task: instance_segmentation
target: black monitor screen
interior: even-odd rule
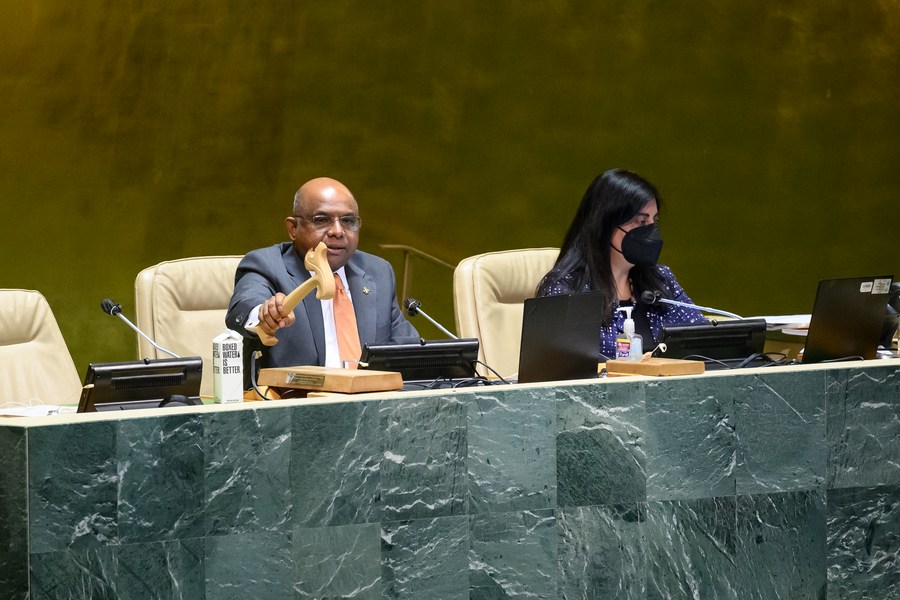
[[[404,381],[414,381],[444,379],[459,379],[475,377],[475,363],[477,359],[479,344],[477,337],[465,339],[432,340],[419,343],[384,345],[366,345],[363,350],[360,367],[375,370],[400,372]]]
[[[661,354],[662,357],[680,359],[684,358],[721,360],[742,359],[763,352],[766,334],[766,319],[745,319],[741,320],[713,321],[708,324],[694,324],[663,326],[660,342],[667,344],[666,352]]]
[[[178,404],[199,404],[199,395],[202,367],[202,357],[187,357],[183,358],[147,359],[136,361],[89,364],[77,412],[88,412],[158,407],[163,401],[176,399]]]

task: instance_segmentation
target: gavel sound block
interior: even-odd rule
[[[321,241],[314,249],[310,249],[305,255],[304,262],[307,269],[313,272],[312,276],[297,287],[286,296],[283,305],[283,316],[287,316],[313,289],[317,288],[317,298],[321,300],[334,298],[335,288],[334,276],[327,259],[327,246]],[[274,335],[270,335],[263,331],[260,325],[249,329],[256,333],[263,344],[267,346],[275,346],[279,341]]]

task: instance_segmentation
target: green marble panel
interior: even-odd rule
[[[119,542],[123,544],[178,539],[196,538],[204,535],[203,424],[200,414],[187,414],[118,421],[117,450],[119,478],[118,519]]]
[[[312,529],[294,529],[292,557],[294,564],[293,587],[295,597],[304,599],[349,598],[364,600],[381,598],[381,532],[378,524],[356,524]]]
[[[30,580],[32,600],[55,600],[66,599],[77,600],[93,598],[114,600],[119,597],[116,590],[117,566],[114,547],[109,546],[80,550],[65,550],[57,552],[31,554],[31,575]]]
[[[290,479],[290,466],[292,433],[290,409],[285,408],[267,408],[213,413],[205,417],[204,426],[205,446],[205,530],[207,535],[217,535],[266,531],[282,531],[290,527],[292,515],[292,497]]]
[[[559,506],[579,506],[636,502],[645,501],[647,497],[644,444],[645,414],[642,385],[623,384],[619,385],[586,385],[561,388],[556,393],[557,425],[557,478]]]
[[[568,508],[557,511],[557,526],[559,534],[558,551],[558,587],[560,600],[592,600],[598,598],[615,598],[623,600],[642,600],[646,594],[646,559],[642,541],[646,507],[645,503]]]
[[[897,560],[900,549],[900,486],[887,486],[875,488],[847,488],[827,491],[827,536],[828,600],[860,600],[897,598],[900,594],[900,565]]]
[[[880,485],[900,485],[900,370],[894,367],[836,370],[827,372],[827,398],[828,488],[869,487]],[[884,460],[892,456],[895,460]]]
[[[820,490],[737,497],[738,574],[734,581],[742,600],[770,600],[774,599],[807,600],[822,600],[826,594],[826,538],[825,493]]]
[[[204,553],[206,600],[246,600],[250,598],[272,600],[291,600],[295,597],[292,590],[293,578],[290,533],[272,533],[267,532],[205,538]]]
[[[10,598],[26,598],[28,590],[27,488],[26,465],[26,429],[17,427],[0,427],[0,454],[3,458],[3,468],[0,468],[0,588]]]
[[[646,383],[646,442],[647,500],[671,500],[733,495],[735,491],[734,465],[736,448],[733,396],[730,389],[731,377],[711,378],[663,379]]]
[[[379,402],[351,402],[339,404],[304,406],[293,409],[291,415],[291,452],[290,477],[294,510],[294,526],[313,527],[354,523],[377,522],[380,517],[378,509],[379,476],[383,455],[379,448]]]
[[[321,405],[247,407],[235,412],[165,415],[118,421],[0,429],[0,454],[9,459],[0,479],[0,596],[42,598],[500,598],[709,598],[717,600],[892,598],[900,587],[896,558],[900,542],[900,484],[896,483],[898,369],[877,365],[843,370],[767,372],[763,374],[479,390],[424,398],[411,394],[383,400]],[[872,486],[848,487],[849,481],[887,479]],[[825,490],[825,477],[841,485]]]
[[[472,399],[467,395],[442,398],[429,397],[381,403],[380,412],[383,459],[381,463],[380,480],[381,519],[387,521],[466,514],[467,482],[466,458],[467,454],[467,403]]]
[[[116,455],[116,422],[93,422],[32,428],[28,432],[29,515],[30,553],[37,553],[84,549],[114,542],[118,536],[117,518],[118,478]]]
[[[825,482],[825,434],[826,426],[825,403],[825,373],[820,371],[781,373],[774,371],[761,375],[732,377],[729,389],[733,394],[737,440],[736,490],[738,494],[749,494],[807,490],[823,486]]]
[[[495,393],[478,392],[468,411],[468,461],[470,504],[469,509],[471,513],[550,508],[556,506],[556,406],[545,390],[524,388],[499,390]]]
[[[382,523],[381,542],[383,597],[394,600],[418,600],[422,598],[439,598],[443,600],[467,600],[469,596],[469,519],[466,515],[428,519]]]
[[[470,591],[470,600],[481,600],[507,598],[551,598],[556,596],[558,534],[553,510],[526,511],[475,515],[471,518]]]
[[[665,600],[677,598],[709,598],[719,600],[744,600],[740,592],[745,582],[737,580],[736,513],[736,501],[733,497],[725,497],[648,503],[647,516],[644,528],[647,568],[647,598],[651,600]]]
[[[116,549],[117,565],[116,589],[118,598],[122,600],[141,600],[149,598],[168,598],[180,600],[191,600],[203,598],[205,593],[205,580],[204,561],[205,545],[203,539],[193,539],[123,545]]]

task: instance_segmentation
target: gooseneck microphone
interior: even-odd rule
[[[160,346],[142,331],[121,313],[121,305],[106,297],[101,303],[101,307],[104,312],[112,316],[118,317],[136,332],[149,342],[153,347],[162,352],[169,355],[174,358],[181,358],[180,356]]]
[[[652,291],[646,290],[641,295],[640,300],[643,304],[652,305],[663,303],[672,305],[698,309],[703,311],[728,317],[736,319],[743,320],[744,318],[734,313],[690,303],[677,301],[664,298],[661,292],[657,290]]]
[[[437,328],[452,339],[457,339],[459,338],[437,322],[421,309],[421,302],[413,298],[407,298],[403,301],[403,305],[407,313],[411,318],[419,314],[423,316]]]

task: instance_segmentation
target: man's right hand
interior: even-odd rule
[[[259,326],[266,334],[274,336],[278,329],[288,327],[294,324],[295,318],[293,311],[288,311],[287,315],[283,315],[283,304],[286,297],[285,294],[279,292],[261,304],[259,312]]]

